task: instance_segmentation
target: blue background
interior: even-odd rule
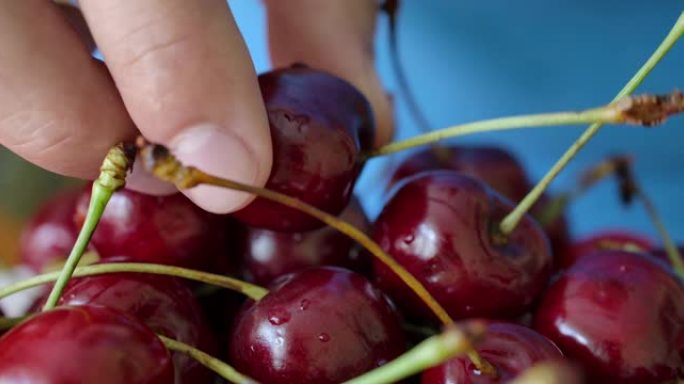
[[[412,88],[433,126],[442,127],[469,121],[506,115],[580,109],[601,105],[611,100],[660,42],[684,8],[684,2],[677,0],[644,1],[640,0],[492,0],[488,1],[404,0],[398,20],[400,52]],[[570,187],[581,171],[611,154],[628,152],[635,156],[637,176],[664,216],[666,225],[677,240],[684,240],[684,204],[680,191],[684,186],[684,171],[681,166],[684,119],[678,117],[655,129],[607,126],[584,149],[552,186],[557,191]],[[534,180],[540,178],[582,131],[585,127],[556,127],[476,135],[458,139],[462,143],[496,143],[511,149],[521,160]],[[570,216],[574,233],[579,236],[607,228],[628,228],[655,237],[656,233],[640,205],[625,208],[619,203],[614,182],[605,181],[571,206]],[[260,1],[229,1],[259,72],[269,69],[264,12]],[[684,42],[680,42],[660,64],[639,90],[643,92],[665,92],[684,87]],[[374,160],[364,172],[357,190],[362,191],[366,207],[373,216],[380,210],[382,198],[379,183],[402,156]],[[386,19],[379,20],[376,44],[378,68],[387,89],[396,94],[396,81],[389,62]],[[397,100],[398,138],[405,138],[418,133],[400,95]]]

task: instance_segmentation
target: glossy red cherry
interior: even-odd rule
[[[580,259],[562,274],[558,280],[550,287],[536,313],[533,327],[557,344],[568,356],[582,363],[591,383],[639,383],[644,384],[669,382],[684,378],[684,287],[668,270],[666,266],[649,256],[625,251],[603,251]]]
[[[104,306],[118,310],[134,317],[158,333],[190,345],[211,354],[217,349],[211,332],[200,307],[187,285],[171,277],[147,274],[121,273],[76,279],[69,284],[60,301],[60,305],[78,305],[91,304]],[[210,383],[215,375],[185,353],[172,353],[176,375],[176,383]]]
[[[626,231],[603,231],[575,242],[571,245],[563,252],[559,255],[557,267],[562,268],[568,268],[581,258],[596,252],[610,250],[622,250],[643,253],[653,250],[654,244],[652,240],[642,235]]]
[[[151,330],[131,317],[109,308],[88,305],[75,307],[63,307],[36,315],[17,326],[0,338],[0,381],[4,384],[42,383],[61,384],[166,384],[173,383],[173,365],[169,352]]]
[[[536,222],[529,217],[525,217],[514,231],[500,244],[496,238],[497,227],[501,220],[512,208],[512,204],[480,181],[453,171],[433,171],[419,174],[404,180],[397,188],[383,209],[374,226],[374,239],[390,255],[418,279],[454,318],[480,317],[507,318],[523,314],[546,286],[551,270],[551,256],[547,238]],[[429,317],[426,306],[383,264],[374,260],[374,268],[379,286],[393,298],[408,314]]]
[[[80,194],[79,190],[69,190],[61,193],[44,202],[25,227],[24,227],[20,241],[20,261],[38,273],[51,269],[65,260],[74,244],[77,236],[77,230],[74,220],[77,200]]]
[[[113,194],[93,235],[91,243],[103,259],[111,259],[165,264],[204,270],[212,270],[217,258],[228,258],[223,237],[223,222],[220,216],[212,215],[200,209],[180,193],[168,196],[152,196],[124,189]],[[90,197],[90,188],[86,188],[77,205],[77,223],[81,226],[86,214]]]
[[[229,347],[231,360],[236,368],[261,382],[272,384],[287,383],[308,384],[340,383],[385,363],[402,353],[405,348],[404,338],[398,316],[381,291],[360,275],[343,269],[327,267],[310,269],[283,277],[274,283],[269,294],[257,302],[248,303],[236,320]]]
[[[424,171],[435,170],[454,170],[483,181],[492,188],[502,195],[515,202],[521,201],[532,187],[528,177],[521,163],[512,153],[502,148],[493,146],[481,146],[449,145],[424,149],[415,153],[402,162],[395,171],[390,181],[390,186],[407,177]],[[540,221],[551,243],[554,254],[560,253],[569,243],[570,234],[566,218],[561,214],[549,220]],[[536,218],[542,218],[552,199],[545,193],[530,211],[531,215]]]
[[[374,136],[374,122],[369,103],[361,93],[350,84],[330,74],[300,66],[268,72],[259,76],[259,84],[268,114],[273,146],[273,169],[265,187],[299,199],[337,216],[347,205],[361,167],[359,155],[361,150],[370,147]],[[251,227],[298,232],[320,228],[323,224],[315,218],[277,203],[258,198],[247,206],[233,215]]]
[[[492,384],[505,383],[511,380],[526,369],[538,362],[563,359],[563,353],[547,338],[528,328],[517,324],[501,322],[487,323],[487,329],[483,338],[477,345],[476,349],[482,358],[486,360],[496,368],[497,376],[491,376],[480,373],[466,356],[462,356],[450,359],[445,363],[427,370],[421,375],[421,384]]]
[[[299,233],[285,233],[253,228],[248,228],[244,240],[242,259],[243,269],[249,280],[261,285],[268,285],[273,279],[284,274],[301,270],[310,267],[329,265],[343,267],[364,274],[368,274],[370,270],[370,259],[367,253],[363,252],[356,242],[330,226],[311,231]],[[353,198],[348,206],[339,217],[364,232],[369,232],[370,225],[363,209],[357,199]]]

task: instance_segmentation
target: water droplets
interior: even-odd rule
[[[302,299],[300,303],[299,309],[302,311],[306,310],[310,304],[310,301],[306,299]]]
[[[290,320],[291,316],[290,312],[285,309],[281,308],[273,308],[268,313],[268,319],[271,324],[278,326],[286,323]]]
[[[318,340],[325,343],[329,341],[330,341],[331,338],[329,334],[325,333],[322,333],[318,335]]]

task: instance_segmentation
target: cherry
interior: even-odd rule
[[[81,191],[75,190],[68,190],[56,195],[43,203],[24,228],[20,240],[20,259],[22,263],[28,266],[37,273],[53,268],[65,260],[76,240],[77,230],[74,220],[76,204]]]
[[[370,267],[370,259],[366,253],[362,251],[357,243],[342,233],[330,227],[315,230],[301,233],[285,233],[253,228],[248,228],[244,240],[242,259],[243,267],[249,279],[260,285],[266,285],[280,275],[301,270],[307,267],[327,265],[333,265],[347,268],[363,274],[369,273]],[[368,232],[370,225],[363,209],[357,199],[353,198],[347,208],[341,213],[340,218],[350,223],[364,232]]]
[[[133,318],[112,309],[90,305],[74,307],[62,307],[35,315],[14,328],[0,338],[0,382],[9,384],[18,383],[49,383],[60,384],[83,383],[114,384],[156,383],[163,384],[173,383],[173,366],[169,352],[151,330]]]
[[[546,293],[534,318],[534,328],[551,339],[570,357],[580,362],[584,366],[591,383],[659,383],[673,381],[684,376],[684,288],[665,266],[650,256],[617,250],[594,253],[589,257],[581,258],[562,274]]]
[[[103,259],[109,259],[166,264],[204,270],[212,270],[219,259],[226,257],[223,221],[221,217],[209,214],[196,206],[180,193],[164,197],[148,195],[125,189],[113,194],[92,237],[91,243]],[[86,215],[90,198],[90,188],[86,188],[77,205],[77,223],[81,225]]]
[[[454,170],[478,179],[484,182],[502,195],[515,202],[522,200],[531,188],[531,183],[522,165],[514,155],[505,149],[494,146],[478,146],[450,145],[429,148],[416,152],[401,163],[395,171],[390,180],[390,187],[405,178],[423,171],[434,170]],[[555,254],[559,253],[569,242],[569,232],[566,220],[562,214],[546,222],[541,223],[548,236]],[[536,203],[530,213],[537,218],[542,217],[552,199],[546,194]]]
[[[267,72],[259,76],[259,84],[268,114],[273,146],[273,167],[265,188],[294,197],[332,214],[339,214],[346,206],[351,196],[352,190],[361,168],[360,151],[371,147],[374,135],[374,122],[369,103],[360,92],[348,83],[330,74],[301,66]],[[320,222],[306,214],[258,197],[249,205],[233,215],[249,226],[274,230],[299,232],[322,227]]]
[[[90,304],[104,306],[118,310],[134,317],[158,333],[195,347],[210,354],[216,349],[215,341],[198,304],[188,286],[177,279],[165,276],[133,273],[121,273],[96,276],[72,280],[60,300],[60,305],[81,305]],[[172,355],[177,378],[176,383],[209,383],[214,378],[212,373],[186,354],[174,352]]]
[[[578,259],[599,251],[612,250],[622,250],[636,252],[648,252],[654,248],[654,242],[642,235],[622,230],[613,230],[600,232],[575,242],[559,255],[557,266],[561,268],[567,268],[574,264]]]
[[[431,171],[418,174],[401,182],[383,209],[374,226],[374,238],[380,246],[417,278],[454,318],[479,317],[508,318],[523,314],[545,287],[551,271],[551,258],[548,240],[538,224],[529,217],[525,217],[517,228],[505,239],[498,238],[498,223],[512,207],[511,203],[478,180],[453,171]],[[426,306],[384,265],[374,261],[374,268],[379,286],[409,313],[429,317]]]
[[[340,268],[330,267],[319,267],[287,275],[275,281],[269,294],[256,303],[248,302],[236,320],[230,343],[230,356],[235,368],[259,381],[272,384],[285,383],[339,383],[381,365],[402,353],[405,348],[404,337],[398,316],[383,294],[361,275]]]
[[[461,356],[449,360],[445,363],[427,370],[421,376],[421,384],[445,384],[450,383],[469,384],[504,383],[509,381],[534,364],[542,361],[563,359],[563,353],[549,340],[535,331],[517,324],[502,322],[489,322],[483,339],[477,344],[476,349],[480,356],[496,367],[497,376],[488,376],[478,371],[467,357]]]

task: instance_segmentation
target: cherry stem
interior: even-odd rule
[[[100,175],[93,183],[91,197],[86,218],[75,243],[44,306],[43,311],[49,310],[55,307],[63,291],[79,262],[86,248],[110,198],[115,191],[124,187],[126,174],[132,166],[135,153],[129,145],[119,144],[110,149],[100,169]]]
[[[74,271],[73,277],[82,277],[113,273],[144,273],[177,277],[213,285],[237,291],[254,300],[259,300],[268,293],[268,289],[239,280],[225,276],[178,267],[158,264],[138,263],[106,263],[101,264],[77,267]],[[0,299],[23,290],[55,281],[60,276],[60,272],[53,272],[35,276],[5,287],[0,288]]]
[[[480,338],[484,332],[484,327],[481,323],[476,326],[465,327],[467,331],[453,326],[449,327],[442,333],[428,338],[421,342],[405,353],[384,365],[374,369],[348,381],[344,384],[371,384],[394,383],[429,368],[440,364],[451,358],[461,354],[466,354],[469,350],[473,350],[471,340]]]
[[[28,316],[24,316],[20,317],[10,318],[0,317],[0,331],[11,329],[11,328],[25,320]]]
[[[229,365],[222,361],[202,351],[184,343],[168,338],[162,335],[157,335],[159,338],[169,350],[185,353],[207,368],[211,370],[223,378],[232,383],[239,384],[256,384],[256,381],[239,372]]]
[[[141,159],[146,170],[162,180],[172,183],[180,189],[187,189],[202,184],[212,185],[231,189],[256,195],[267,200],[273,201],[308,214],[353,239],[396,274],[430,309],[441,322],[447,326],[455,324],[446,311],[420,282],[403,267],[382,250],[380,246],[364,233],[349,223],[302,201],[272,190],[248,185],[208,174],[194,167],[184,166],[163,146],[149,143],[140,137],[137,144],[140,150]],[[474,365],[484,373],[494,375],[495,371],[491,365],[480,357],[473,348],[468,353]]]
[[[200,184],[213,185],[249,193],[306,213],[341,232],[356,241],[387,266],[405,282],[425,303],[444,324],[452,324],[453,320],[443,308],[432,296],[422,284],[398,263],[383,251],[381,247],[365,234],[349,223],[332,215],[299,200],[275,191],[248,185],[211,175],[193,167],[187,167],[182,164],[163,146],[147,143],[140,137],[139,142],[141,157],[147,170],[159,178],[172,183],[180,189],[191,188]]]
[[[562,170],[593,137],[603,126],[603,122],[595,122],[586,129],[581,135],[567,150],[545,175],[512,211],[502,221],[500,225],[500,232],[505,235],[510,234],[517,226],[524,216],[537,201],[548,187]],[[668,34],[648,59],[617,95],[612,101],[617,101],[631,94],[637,88],[675,44],[684,34],[684,11],[679,17]]]
[[[402,141],[394,142],[368,152],[363,155],[364,159],[391,154],[411,148],[436,142],[446,139],[476,133],[524,128],[582,124],[587,123],[603,124],[607,123],[652,126],[664,122],[668,116],[681,112],[684,108],[684,96],[681,92],[675,91],[670,94],[664,95],[643,95],[632,97],[621,97],[607,105],[578,112],[560,112],[503,117],[478,121],[454,126],[419,135]]]
[[[632,159],[627,156],[613,156],[591,167],[582,174],[574,188],[559,194],[550,201],[546,209],[535,217],[542,226],[547,226],[560,217],[570,203],[576,200],[601,181],[610,176],[614,176],[622,163],[630,163]]]
[[[414,119],[418,127],[421,132],[430,132],[430,127],[429,122],[418,103],[416,98],[412,91],[412,87],[409,84],[404,67],[400,58],[398,43],[397,18],[400,0],[386,0],[381,9],[387,14],[389,31],[389,38],[390,60],[400,89],[410,113]]]

